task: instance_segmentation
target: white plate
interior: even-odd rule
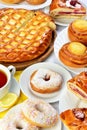
[[[20,77],[19,82],[21,89],[26,96],[28,97],[35,98],[39,98],[45,100],[45,101],[50,103],[55,102],[60,100],[60,97],[63,91],[66,86],[66,81],[70,79],[71,77],[70,73],[65,69],[57,64],[52,63],[48,62],[44,62],[40,63],[34,64],[27,68],[23,71]],[[57,92],[59,93],[54,97],[46,98],[38,97],[31,92],[29,86],[29,82],[31,73],[39,68],[47,68],[57,72],[61,74],[63,78],[63,81],[61,89]]]
[[[66,88],[64,91],[64,93],[62,93],[62,95],[60,99],[59,106],[59,113],[60,113],[68,109],[71,109],[79,107],[79,108],[83,107],[81,108],[86,107],[87,109],[87,103],[82,101],[82,100],[79,99],[76,95],[71,92]],[[66,127],[63,126],[63,130],[67,130]]]
[[[48,128],[43,128],[40,130],[62,130],[61,123],[60,119],[58,117],[58,122],[54,127]]]
[[[9,4],[5,3],[0,0],[0,9],[1,7],[14,8],[22,8],[32,10],[42,9],[43,8],[50,5],[51,4],[51,0],[45,0],[47,1],[42,4],[38,5],[31,5],[29,4],[25,1],[22,2],[17,4]]]
[[[78,74],[83,71],[87,71],[87,68],[72,68],[65,65],[60,61],[58,54],[60,49],[65,43],[70,42],[69,38],[68,37],[68,32],[67,34],[68,30],[67,32],[68,28],[67,26],[66,28],[61,31],[57,36],[54,43],[54,52],[57,58],[59,63],[64,67],[75,74]]]
[[[67,26],[71,23],[63,23],[55,19],[54,18],[55,24],[62,26]],[[48,7],[46,7],[42,10],[46,13],[49,14],[49,5]]]
[[[10,90],[8,91],[14,93],[19,97],[20,93],[20,87],[18,83],[14,77],[12,77],[12,81]],[[10,108],[8,107],[9,108],[4,108],[0,107],[0,112],[4,111],[8,109]]]

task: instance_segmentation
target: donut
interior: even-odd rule
[[[30,99],[26,100],[24,104],[23,103],[24,107],[22,107],[22,111],[23,111],[25,116],[30,122],[32,124],[36,126],[46,128],[51,127],[55,125],[56,125],[56,124],[58,120],[58,114],[56,110],[49,104],[42,100],[38,99]]]
[[[54,92],[57,92],[61,87],[62,81],[62,77],[59,73],[54,71],[50,69],[43,68],[39,68],[41,69],[36,70],[31,74],[30,79],[30,86],[33,91],[43,94],[50,94]]]
[[[1,120],[0,125],[0,129],[3,130],[39,130],[39,127],[36,126],[29,123],[29,122],[25,117],[21,109],[22,105],[18,105],[9,110],[5,117]]]

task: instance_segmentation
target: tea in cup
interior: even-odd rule
[[[11,79],[15,72],[16,71],[15,67],[11,65],[7,67],[1,64],[0,65],[0,99],[5,96],[8,92],[11,86]]]

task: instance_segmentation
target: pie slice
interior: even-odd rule
[[[65,112],[60,113],[60,118],[64,125],[66,126],[67,130],[87,130],[87,108],[73,108],[75,109],[70,109],[63,111]]]
[[[0,62],[18,62],[29,61],[38,57],[43,54],[47,50],[50,45],[52,41],[53,33],[56,28],[56,26],[54,23],[53,19],[48,15],[41,11],[34,11],[23,9],[19,9],[7,8],[5,9],[1,9],[0,12]]]

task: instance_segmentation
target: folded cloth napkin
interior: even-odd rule
[[[17,104],[21,103],[22,102],[28,98],[21,92],[20,91],[20,95],[16,103]],[[15,77],[18,82],[19,80],[19,78],[22,72],[23,71],[16,71],[15,75],[13,76]],[[4,117],[4,116],[10,108],[8,110],[1,112],[0,113],[0,119]]]

